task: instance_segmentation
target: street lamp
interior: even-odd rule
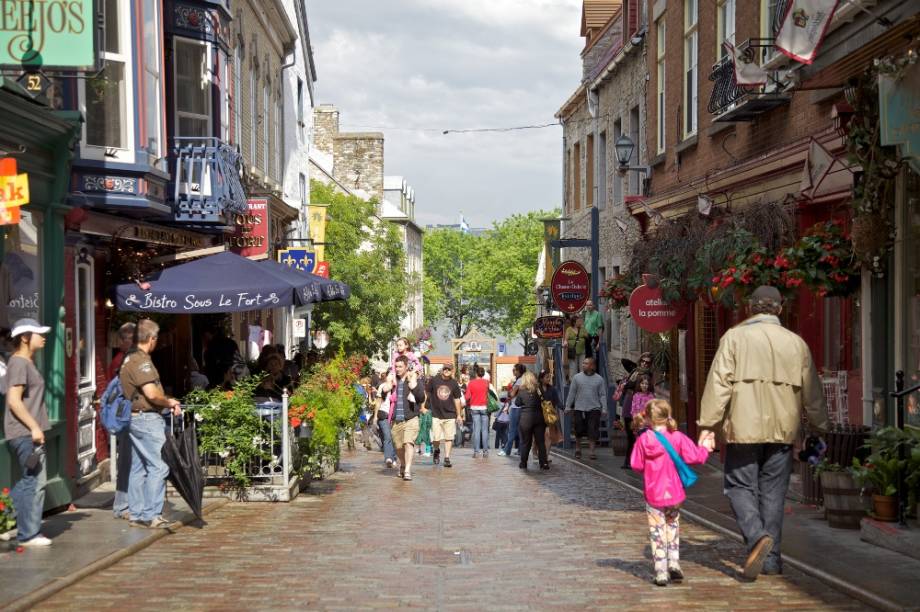
[[[622,175],[629,171],[639,172],[645,174],[643,182],[643,195],[645,194],[646,183],[650,180],[651,174],[651,168],[648,166],[630,166],[629,164],[635,148],[635,144],[627,135],[623,134],[617,140],[614,145],[618,166],[618,172]]]

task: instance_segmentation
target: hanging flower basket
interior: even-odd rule
[[[607,280],[605,285],[601,292],[601,296],[607,299],[609,308],[614,309],[624,308],[628,307],[629,298],[636,285],[630,279],[623,275],[618,275]]]

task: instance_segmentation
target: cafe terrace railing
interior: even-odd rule
[[[268,424],[266,437],[252,441],[260,451],[258,458],[246,465],[245,472],[252,483],[243,491],[234,490],[242,501],[289,501],[295,497],[299,490],[301,458],[296,434],[290,423],[288,412],[289,397],[285,392],[281,402],[258,402],[253,408]],[[206,479],[206,486],[216,486],[219,490],[232,479],[225,463],[227,454],[218,452],[201,453],[201,467]],[[196,406],[182,406],[186,411],[194,413]]]
[[[246,195],[240,180],[241,155],[234,147],[214,137],[175,137],[173,141],[172,155],[174,162],[174,171],[172,175],[172,199],[176,221],[208,225],[223,225],[228,223],[230,215],[246,213],[247,204]]]

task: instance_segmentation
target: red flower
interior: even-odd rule
[[[774,265],[775,267],[781,269],[787,269],[790,267],[791,263],[789,259],[782,255],[780,255],[775,258]]]
[[[752,260],[754,264],[759,264],[763,261],[763,257],[758,253],[754,253],[752,257]]]
[[[0,502],[0,512],[4,511],[6,509],[6,505],[2,502]]]
[[[734,278],[731,276],[726,276],[721,283],[721,285],[724,289],[730,285],[734,282]]]
[[[315,411],[312,410],[305,415],[308,420],[313,420],[315,417]]]
[[[10,491],[10,490],[8,487],[4,487],[2,490],[2,494],[5,495],[9,495]]]
[[[817,295],[820,297],[825,297],[828,293],[828,291],[826,289],[822,288],[817,291]]]
[[[299,418],[295,417],[291,417],[290,422],[291,426],[296,428],[300,426],[302,422],[303,421]]]
[[[717,275],[712,278],[712,284],[718,284],[720,283],[722,279],[721,275]]]

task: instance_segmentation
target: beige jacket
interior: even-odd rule
[[[827,431],[828,421],[822,386],[808,347],[802,338],[783,327],[776,315],[754,315],[728,331],[722,338],[711,368],[703,394],[698,424],[701,429],[716,430],[720,424],[726,443],[793,443],[801,424],[801,408],[806,410],[810,427],[819,431]]]

